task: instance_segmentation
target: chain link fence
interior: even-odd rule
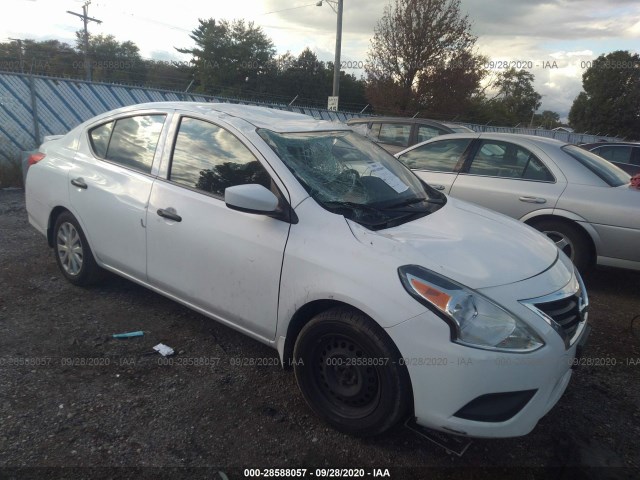
[[[223,102],[262,106],[306,114],[317,119],[345,122],[351,118],[370,115],[355,112],[335,111],[313,107],[272,103],[149,88],[16,73],[0,72],[0,188],[16,183],[16,178],[20,178],[21,152],[36,149],[45,136],[64,134],[79,124],[99,114],[116,108],[146,102],[171,101]],[[554,138],[571,143],[583,143],[594,142],[602,139],[615,140],[607,137],[539,129],[498,127],[463,123],[477,132],[502,132],[528,134]]]

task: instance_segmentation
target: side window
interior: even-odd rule
[[[629,146],[604,146],[593,151],[602,157],[610,161],[624,163],[631,163],[632,148]]]
[[[380,134],[381,124],[379,123],[372,123],[371,129],[370,130],[369,135],[371,138],[378,139]]]
[[[96,155],[101,158],[106,158],[107,150],[113,127],[115,122],[110,122],[94,128],[89,133],[92,149]]]
[[[537,158],[532,153],[523,172],[522,178],[526,180],[533,180],[551,182],[556,181],[552,174],[542,162]]]
[[[449,140],[436,141],[416,148],[402,155],[399,159],[408,167],[412,169],[445,172],[453,172],[461,156],[467,148],[472,139],[447,139]]]
[[[418,125],[417,144],[437,136],[445,134],[446,132],[435,127],[431,126],[423,125]]]
[[[475,175],[545,181],[553,181],[553,176],[542,162],[531,152],[525,148],[508,142],[489,140],[483,140],[476,154],[473,159],[468,173]]]
[[[633,147],[633,153],[631,163],[634,165],[640,166],[640,147]]]
[[[106,136],[106,131],[100,131],[110,124],[106,124],[93,130],[90,133],[95,153],[112,162],[149,174],[151,170],[157,144],[165,119],[165,115],[141,115],[118,119],[112,127],[107,127],[111,130],[110,141]]]
[[[393,145],[404,146],[408,146],[411,132],[411,125],[403,124],[382,124],[378,138],[380,142]]]
[[[244,184],[260,184],[271,190],[271,180],[269,174],[251,152],[232,134],[220,127],[204,121],[184,116],[181,121],[173,152],[169,179],[173,182],[211,194],[222,197],[227,187]]]

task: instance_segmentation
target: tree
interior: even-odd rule
[[[275,52],[274,44],[259,27],[254,26],[253,22],[246,23],[242,20],[231,21],[210,19],[206,20],[199,19],[199,25],[189,37],[197,44],[193,49],[176,49],[182,53],[192,54],[198,80],[198,90],[204,93],[223,93],[236,94],[244,89],[249,90],[255,90],[259,85],[261,78],[270,70]]]
[[[360,110],[366,106],[368,102],[365,93],[365,82],[363,78],[358,78],[352,74],[348,74],[341,70],[340,75],[340,109],[345,110]],[[327,95],[331,91],[333,80],[333,63],[328,61],[326,73],[327,84]],[[326,94],[321,100],[321,106],[326,108],[327,96]]]
[[[561,125],[560,118],[559,114],[555,112],[549,110],[545,110],[540,114],[535,114],[533,119],[534,126],[540,126],[546,129],[552,129],[557,127]]]
[[[541,95],[536,92],[533,86],[533,82],[535,78],[533,74],[525,70],[518,70],[511,68],[500,73],[494,85],[498,92],[487,104],[490,109],[493,116],[494,123],[512,124],[523,123],[528,123],[532,121],[534,113],[541,105]]]
[[[460,10],[460,0],[395,0],[393,4],[386,6],[382,17],[376,25],[368,54],[367,69],[367,97],[377,110],[381,107],[408,112],[419,107],[416,92],[420,75],[434,74],[449,61],[464,52],[470,52],[477,39],[470,32],[470,24],[467,16],[462,16]]]
[[[139,53],[139,48],[132,41],[118,42],[113,35],[101,35],[89,35],[89,58],[92,68],[92,77],[93,81],[139,84],[144,84],[146,79],[146,67]],[[81,30],[76,35],[76,48],[80,53],[84,48],[84,34]],[[84,71],[82,64],[79,70]]]
[[[286,68],[280,71],[274,83],[279,84],[278,92],[284,95],[288,95],[292,98],[297,95],[304,101],[311,101],[308,103],[314,103],[323,100],[326,102],[326,97],[331,93],[331,83],[327,81],[326,74],[327,68],[324,62],[319,61],[315,53],[307,47],[300,54],[297,58],[291,57],[284,58]]]
[[[185,91],[195,76],[194,67],[184,62],[169,60],[160,60],[147,59],[143,60],[146,71],[146,86],[164,89]]]
[[[627,51],[616,51],[605,55],[599,56],[583,74],[583,90],[574,101],[569,114],[569,121],[572,128],[579,131],[588,131],[592,133],[610,134],[635,139],[640,138],[640,55],[631,53]]]
[[[418,80],[417,94],[421,108],[429,112],[430,116],[437,118],[453,118],[457,116],[468,114],[472,107],[474,100],[482,96],[483,92],[481,85],[482,80],[488,75],[488,70],[483,67],[489,61],[485,56],[477,55],[470,51],[460,51],[449,59],[443,61],[439,66],[421,71]]]
[[[71,77],[76,76],[76,67],[82,60],[81,56],[68,44],[54,40],[37,41],[29,39],[0,43],[0,66],[2,70],[52,76]]]

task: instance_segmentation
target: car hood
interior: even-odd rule
[[[552,242],[534,229],[508,217],[468,203],[448,197],[446,205],[434,213],[403,225],[378,231],[371,231],[351,220],[347,220],[355,237],[362,243],[378,251],[382,255],[391,255],[403,264],[416,264],[441,274],[468,287],[476,289],[503,285],[523,280],[537,275],[551,267],[558,257],[558,250]]]

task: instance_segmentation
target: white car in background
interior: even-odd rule
[[[573,261],[581,271],[588,270],[594,264],[640,270],[640,190],[630,186],[630,175],[602,158],[574,145],[543,137],[514,134],[486,133],[464,133],[441,136],[406,149],[395,156],[433,187],[451,196],[477,204],[517,219],[547,234]]]
[[[587,332],[587,293],[570,260],[541,234],[509,218],[445,196],[421,182],[410,170],[370,141],[341,126],[286,112],[238,104],[149,103],[105,113],[79,126],[61,138],[43,144],[27,175],[26,197],[29,222],[46,237],[63,275],[73,284],[86,285],[98,279],[103,268],[121,275],[276,348],[283,365],[293,365],[299,387],[311,408],[338,430],[359,435],[376,435],[409,418],[420,425],[464,436],[501,437],[525,435],[554,406],[568,385],[576,353]]]

